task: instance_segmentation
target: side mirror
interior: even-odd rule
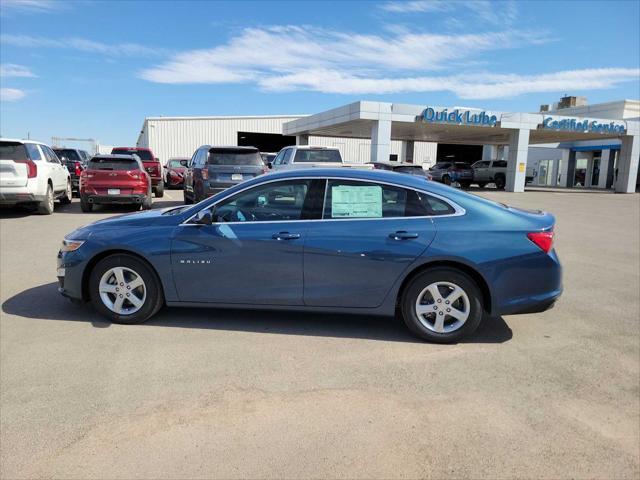
[[[158,157],[155,157],[155,161],[157,162],[161,162],[160,161]]]
[[[271,162],[267,162],[267,166],[269,169],[273,169],[273,163]]]
[[[197,214],[195,218],[194,223],[200,225],[210,225],[213,223],[212,220],[212,215],[210,209],[205,209],[207,210],[202,210]]]

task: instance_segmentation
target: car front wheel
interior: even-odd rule
[[[91,301],[95,309],[101,314],[113,322],[127,324],[141,323],[147,320],[159,310],[164,303],[163,295],[160,283],[155,274],[146,262],[133,256],[125,254],[116,254],[105,258],[98,263],[92,271],[90,277],[90,291]]]
[[[453,343],[474,332],[482,320],[483,310],[481,293],[475,282],[463,272],[452,268],[444,267],[438,267],[421,273],[411,280],[404,292],[401,301],[401,308],[403,319],[409,330],[419,337],[425,340],[438,343]]]
[[[442,179],[443,183],[447,185],[451,185],[452,182],[450,176],[446,175],[442,177]]]
[[[499,175],[495,177],[494,182],[498,190],[503,190],[505,187],[505,177],[501,175]]]

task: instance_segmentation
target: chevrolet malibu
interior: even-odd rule
[[[337,169],[298,169],[264,175],[237,185],[197,204],[120,216],[94,223],[66,235],[58,256],[59,292],[75,301],[91,302],[97,311],[114,322],[129,324],[144,322],[166,305],[255,309],[278,309],[392,316],[399,313],[411,332],[425,340],[443,343],[454,342],[474,332],[484,316],[540,312],[550,308],[561,293],[561,268],[553,246],[554,217],[548,213],[512,208],[418,177],[377,170]]]

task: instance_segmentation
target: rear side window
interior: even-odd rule
[[[27,150],[24,144],[16,142],[0,142],[0,159],[7,160],[20,160],[24,161],[30,158],[27,154]]]
[[[351,219],[404,217],[427,216],[428,212],[418,193],[413,190],[389,185],[349,180],[329,180],[326,194],[323,218],[328,219],[351,218]]]
[[[455,209],[449,204],[443,200],[424,193],[418,192],[419,197],[422,204],[425,210],[427,215],[435,216],[438,215],[449,215],[455,213]]]
[[[114,148],[111,153],[114,154],[125,154],[130,155],[135,154],[139,156],[142,161],[156,161],[149,150],[141,150],[133,148]]]
[[[210,165],[244,165],[259,166],[263,165],[262,158],[257,150],[223,149],[210,149],[207,163]]]
[[[507,161],[495,161],[493,164],[494,167],[501,168],[506,168],[507,166]]]
[[[95,157],[90,160],[88,165],[88,169],[97,170],[139,170],[138,162],[134,159],[121,159],[105,158]]]
[[[338,150],[316,150],[302,149],[296,151],[294,162],[297,163],[321,163],[325,162],[330,163],[341,163],[342,161],[340,153]]]
[[[31,160],[37,161],[42,159],[42,157],[38,148],[35,144],[26,144],[25,147],[28,153]]]

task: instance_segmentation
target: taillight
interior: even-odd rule
[[[552,249],[553,245],[554,231],[545,231],[543,232],[532,232],[527,234],[527,237],[543,251],[547,253]]]
[[[75,162],[75,174],[76,176],[80,176],[82,172],[81,166],[80,162]]]
[[[129,170],[131,171],[127,171],[127,174],[133,178],[136,179],[140,179],[141,177],[140,172],[137,170]]]
[[[37,165],[33,160],[29,159],[24,159],[26,160],[14,160],[15,163],[25,163],[27,167],[27,178],[33,178],[37,177]]]
[[[201,172],[203,180],[207,180],[209,177],[209,175],[208,168],[203,168]]]

